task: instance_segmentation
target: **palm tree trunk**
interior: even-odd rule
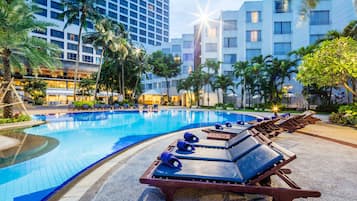
[[[3,59],[2,57],[4,68],[4,79],[7,83],[8,85],[11,81],[11,71],[10,62],[9,58],[11,54],[11,52],[9,49],[5,49],[4,52]],[[6,118],[12,118],[13,114],[13,106],[5,106],[3,112],[3,117]],[[12,102],[12,92],[10,91],[8,91],[5,96],[4,99],[4,104],[11,104]]]
[[[82,23],[79,28],[78,41],[77,55],[76,60],[75,68],[74,81],[74,85],[73,96],[75,102],[76,100],[76,89],[77,81],[78,71],[80,59],[81,40],[83,25],[82,27]]]
[[[244,108],[243,103],[244,99],[244,95],[245,91],[244,90],[245,86],[242,86],[241,91],[241,108]]]
[[[169,84],[168,77],[165,77],[166,83],[167,93],[168,99],[168,103],[172,102],[170,101],[169,90]]]
[[[139,66],[139,74],[136,81],[134,89],[132,95],[132,99],[134,99],[136,94],[138,84],[140,79],[141,79],[142,74],[142,70],[141,67],[143,66]]]
[[[97,75],[95,87],[95,100],[97,100],[97,92],[99,87],[98,85],[100,78],[102,65],[103,57],[105,49],[103,46],[102,49],[100,60],[100,63]]]
[[[125,86],[124,79],[124,65],[122,62],[122,81],[121,79],[122,83],[122,87],[123,101],[125,98],[125,88],[124,84]]]

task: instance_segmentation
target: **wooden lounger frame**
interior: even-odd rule
[[[269,170],[244,184],[211,180],[205,180],[199,179],[185,180],[176,178],[160,177],[155,177],[153,174],[156,168],[160,165],[161,161],[156,159],[143,174],[140,179],[140,183],[146,184],[160,188],[165,195],[167,201],[173,201],[175,192],[179,189],[186,188],[209,189],[227,192],[231,192],[253,194],[260,194],[273,197],[273,201],[291,201],[296,198],[318,197],[322,196],[320,192],[311,190],[303,190],[285,174],[292,172],[281,168],[296,158],[295,154],[281,147],[273,142],[269,142],[269,146],[276,151],[284,155],[284,159]],[[273,175],[276,175],[286,183],[291,188],[273,187],[264,185],[265,181]]]

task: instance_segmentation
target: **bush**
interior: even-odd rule
[[[340,105],[336,104],[323,104],[325,105],[321,105],[317,106],[316,111],[319,112],[326,112],[330,113],[333,112],[337,112],[339,108]]]
[[[11,123],[22,122],[26,121],[30,121],[31,119],[31,117],[27,115],[17,114],[16,115],[15,113],[14,118],[0,118],[0,124]]]
[[[87,107],[89,108],[93,108],[93,107],[95,103],[94,101],[76,101],[73,103],[75,108],[78,109],[82,109]]]
[[[222,107],[223,109],[224,105],[223,103],[218,103],[214,105],[216,106],[214,107]]]
[[[354,104],[340,106],[337,113],[333,112],[330,116],[329,118],[330,122],[343,125],[347,125],[357,127],[357,103],[352,103]]]
[[[227,103],[229,104],[225,104],[224,107],[224,108],[228,109],[226,108],[234,108],[234,104],[232,103]]]

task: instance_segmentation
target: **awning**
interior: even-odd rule
[[[142,95],[157,95],[161,96],[162,94],[159,92],[155,90],[152,89],[148,91],[141,94]]]

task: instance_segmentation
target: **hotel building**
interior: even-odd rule
[[[286,58],[288,53],[301,47],[309,45],[321,38],[330,30],[342,31],[345,26],[351,21],[357,19],[356,13],[351,0],[321,0],[315,9],[311,10],[306,19],[301,19],[300,10],[302,1],[292,0],[259,0],[255,1],[245,1],[242,5],[239,10],[229,11],[222,11],[217,19],[209,23],[209,26],[205,26],[200,29],[200,25],[194,26],[194,69],[209,59],[223,62],[220,67],[219,74],[229,75],[233,76],[233,71],[232,64],[238,61],[245,61],[259,55],[272,55],[280,59]],[[290,86],[290,91],[297,96],[301,96],[302,86],[294,78],[286,82],[286,86]],[[210,105],[214,105],[218,102],[216,92],[210,92]],[[205,97],[201,97],[201,105],[207,105]],[[239,96],[240,89],[235,89]]]
[[[30,0],[29,3],[34,3],[39,9],[35,15],[38,20],[49,22],[57,26],[48,28],[43,32],[31,32],[32,36],[44,39],[48,42],[58,45],[62,52],[61,57],[63,67],[55,70],[51,70],[44,68],[39,71],[38,78],[43,79],[48,83],[47,98],[47,102],[55,104],[63,104],[72,101],[74,69],[76,58],[79,56],[80,61],[79,72],[79,79],[88,77],[93,73],[98,71],[98,65],[100,62],[101,49],[94,49],[91,45],[82,43],[81,47],[77,46],[79,25],[70,25],[64,30],[65,20],[59,16],[65,10],[60,0]],[[156,46],[160,46],[169,41],[169,0],[97,0],[95,5],[97,12],[108,18],[124,25],[129,34],[130,39],[135,43],[141,44],[149,53],[156,49]],[[23,78],[34,78],[34,74],[31,70],[27,70],[25,76],[15,76]],[[92,22],[88,22],[88,32],[94,31]],[[81,48],[81,55],[77,54],[77,48]]]

